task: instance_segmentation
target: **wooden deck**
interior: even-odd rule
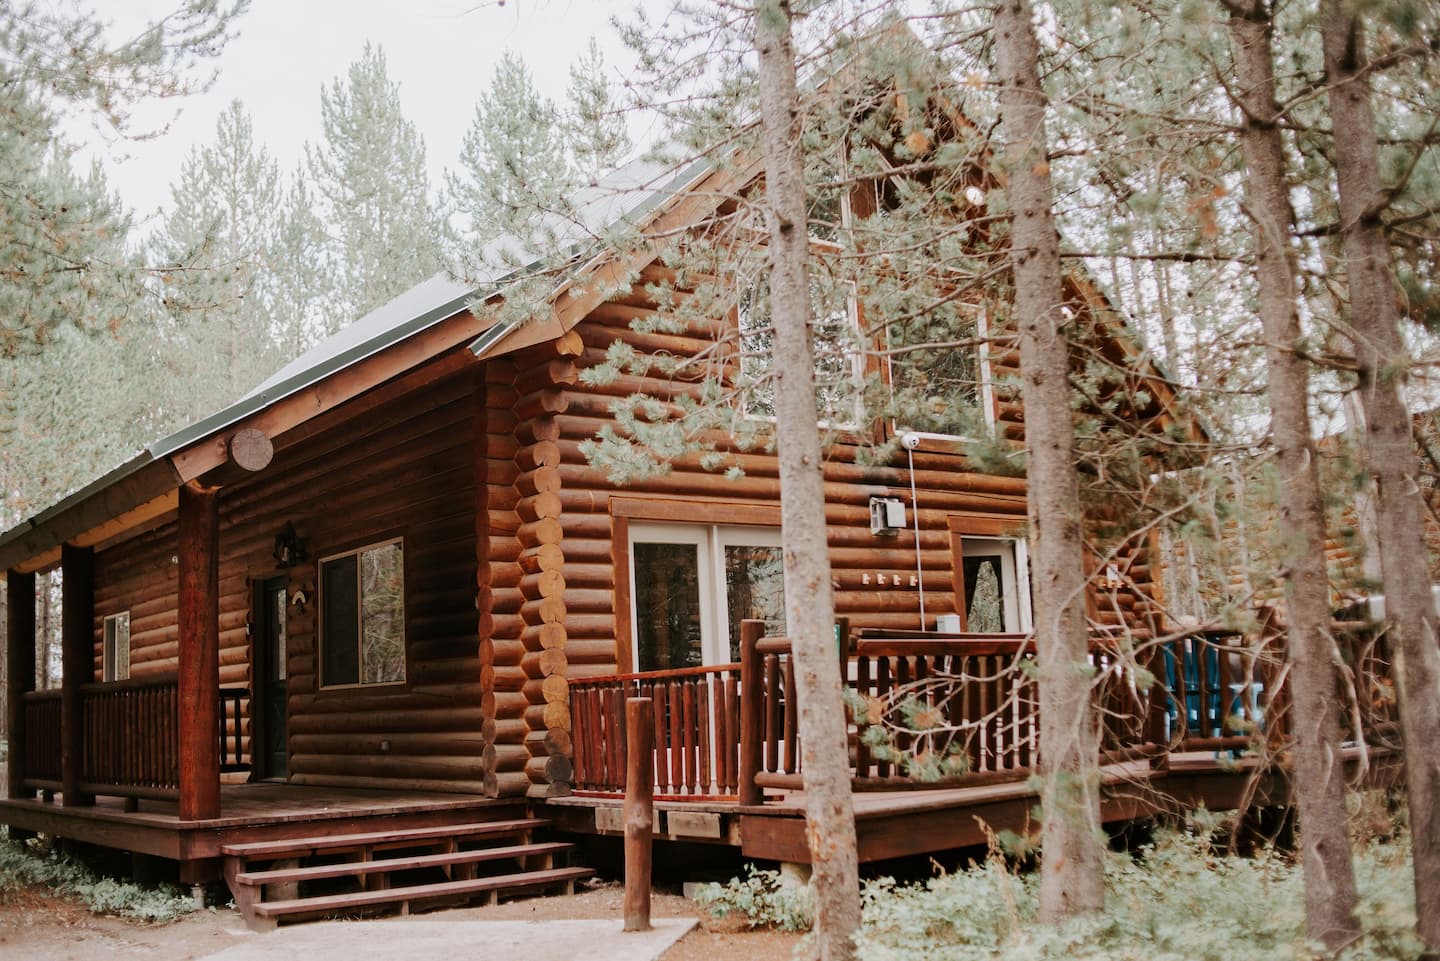
[[[416,827],[511,816],[525,808],[523,802],[490,800],[479,796],[415,791],[366,790],[259,782],[221,786],[221,817],[201,820],[182,821],[174,800],[140,800],[136,811],[128,811],[120,798],[99,798],[94,805],[65,807],[61,795],[53,801],[0,798],[0,822],[20,829],[178,861],[187,882],[218,878],[221,845]]]
[[[1039,795],[1027,779],[968,787],[856,792],[853,796],[860,861],[870,862],[986,844],[991,835],[1007,830],[1022,834],[1030,832]],[[1218,759],[1215,752],[1172,753],[1167,770],[1154,768],[1146,760],[1108,765],[1103,769],[1102,820],[1110,826],[1205,805],[1209,810],[1232,810],[1242,805],[1260,807],[1288,803],[1288,783],[1283,773],[1259,771],[1252,758]],[[808,863],[803,791],[767,791],[764,805],[740,805],[722,800],[656,801],[657,839],[738,846],[747,858]],[[547,800],[546,811],[559,830],[580,834],[622,836],[621,801],[602,797],[570,797]],[[1371,751],[1365,780],[1384,782],[1398,775],[1398,759]],[[1349,747],[1344,756],[1354,775],[1360,776],[1358,750]]]

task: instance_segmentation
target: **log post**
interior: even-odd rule
[[[8,797],[13,798],[31,798],[35,792],[21,787],[26,772],[24,695],[35,689],[36,669],[36,614],[35,573],[10,570],[7,574],[6,662],[7,668],[7,728],[8,748],[7,771]]]
[[[93,581],[94,564],[93,548],[62,544],[62,714],[61,749],[63,806],[92,805],[94,798],[80,791],[85,748],[82,685],[93,681],[94,670]]]
[[[624,847],[625,863],[624,932],[639,932],[651,930],[651,894],[654,811],[653,799],[655,730],[652,721],[652,702],[650,698],[630,698],[626,700],[627,752],[627,779],[623,813],[625,829]]]
[[[756,645],[764,635],[765,625],[764,620],[743,620],[741,628],[740,751],[738,785],[738,802],[743,805],[759,805],[763,803],[763,790],[756,784],[756,775],[760,769],[764,719],[761,691],[764,683],[761,658]]]
[[[218,522],[218,490],[191,482],[179,489],[179,543],[178,626],[179,630],[178,685],[180,719],[179,730],[179,816],[183,821],[218,817],[220,812],[219,791]]]

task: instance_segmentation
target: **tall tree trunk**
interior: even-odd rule
[[[1081,507],[1074,455],[1074,432],[1058,238],[1053,216],[1045,117],[1046,99],[1039,81],[1038,49],[1028,0],[1002,0],[994,11],[994,36],[1002,121],[1002,166],[1009,179],[1014,307],[1020,337],[1022,396],[1026,416],[1029,504],[1039,681],[1041,794],[1043,818],[1040,908],[1042,920],[1054,922],[1103,908],[1103,837],[1099,816],[1098,723],[1090,698],[1091,672],[1088,665]]]
[[[1383,204],[1373,110],[1365,67],[1363,28],[1353,4],[1339,0],[1321,0],[1321,27],[1335,149],[1340,214],[1361,400],[1364,412],[1367,465],[1375,481],[1374,510],[1386,604],[1387,627],[1396,659],[1413,851],[1418,931],[1432,957],[1440,952],[1440,756],[1434,749],[1440,742],[1440,658],[1428,572],[1422,496],[1417,476],[1418,463],[1403,389],[1407,359],[1399,328],[1399,314],[1390,253],[1380,217]]]
[[[1305,361],[1292,349],[1301,337],[1296,300],[1297,265],[1291,244],[1295,218],[1287,190],[1284,147],[1279,126],[1272,58],[1272,25],[1266,0],[1228,3],[1236,92],[1242,120],[1241,143],[1247,170],[1246,203],[1255,225],[1255,266],[1269,375],[1268,396],[1281,485],[1278,530],[1283,532],[1289,658],[1294,734],[1294,792],[1298,803],[1303,859],[1307,935],[1335,952],[1358,936],[1355,886],[1345,806],[1336,666],[1340,657],[1330,630],[1329,587],[1324,555],[1325,529],[1316,458],[1308,410],[1308,372]]]
[[[818,957],[825,961],[848,961],[854,954],[852,936],[860,921],[857,842],[852,804],[846,723],[835,645],[834,602],[825,523],[821,444],[818,426],[810,318],[809,255],[800,114],[789,0],[762,0],[757,4],[755,45],[759,56],[761,135],[767,199],[778,456],[783,537],[786,610],[796,675],[809,843],[813,869]]]

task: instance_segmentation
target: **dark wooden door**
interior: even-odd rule
[[[287,582],[283,576],[261,582],[256,589],[254,620],[256,630],[254,675],[256,703],[254,707],[255,731],[254,745],[256,774],[264,778],[285,778],[288,772],[287,733],[287,634],[286,630]]]

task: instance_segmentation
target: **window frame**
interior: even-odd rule
[[[774,501],[724,500],[662,495],[616,495],[610,496],[612,566],[617,575],[614,609],[617,672],[624,674],[638,671],[631,526],[652,523],[688,524],[704,526],[717,525],[771,529],[778,537],[781,526],[780,508]]]
[[[124,610],[104,617],[102,625],[102,651],[101,678],[102,682],[111,682],[127,680],[131,677],[131,658],[132,650],[130,609]],[[120,630],[122,623],[124,630],[123,658],[121,659]]]
[[[978,552],[974,556],[993,556],[998,552],[1002,558],[1002,572],[1005,566],[1002,545],[1009,545],[1012,551],[1010,559],[1013,567],[1015,611],[1017,630],[1000,632],[1030,634],[1033,630],[1033,599],[1029,567],[1028,540],[1020,530],[1025,524],[1025,516],[996,515],[951,515],[947,519],[951,542],[954,607],[961,620],[962,632],[970,632],[967,613],[969,600],[965,593],[964,550],[965,542],[983,542],[996,545],[1001,550]]]
[[[411,672],[409,663],[408,594],[408,556],[403,535],[396,535],[322,556],[316,559],[316,583],[315,670],[318,691],[344,691],[404,688],[408,686]],[[369,682],[364,680],[363,637],[363,597],[359,572],[361,563],[360,556],[366,552],[386,547],[399,544],[401,555],[401,676],[398,680]],[[356,648],[357,680],[353,682],[327,683],[324,669],[327,638],[325,621],[324,564],[352,556],[356,557]]]
[[[990,322],[989,313],[983,305],[966,304],[974,312],[976,321],[976,338],[977,403],[989,436],[908,430],[902,427],[894,416],[885,419],[887,429],[894,438],[912,434],[920,439],[920,450],[943,450],[952,445],[985,442],[994,438],[998,427],[998,418],[995,400],[995,390],[991,367]],[[893,400],[895,381],[895,359],[891,352],[889,337],[890,328],[886,326],[878,335],[886,341],[883,367],[886,387]]]
[[[638,521],[627,526],[627,549],[630,559],[627,588],[632,600],[629,606],[631,661],[639,669],[639,630],[637,605],[633,601],[636,589],[635,544],[643,543],[692,545],[696,547],[701,623],[701,666],[731,664],[729,612],[724,584],[726,547],[743,546],[783,548],[780,529],[771,526],[704,522],[658,521]]]

